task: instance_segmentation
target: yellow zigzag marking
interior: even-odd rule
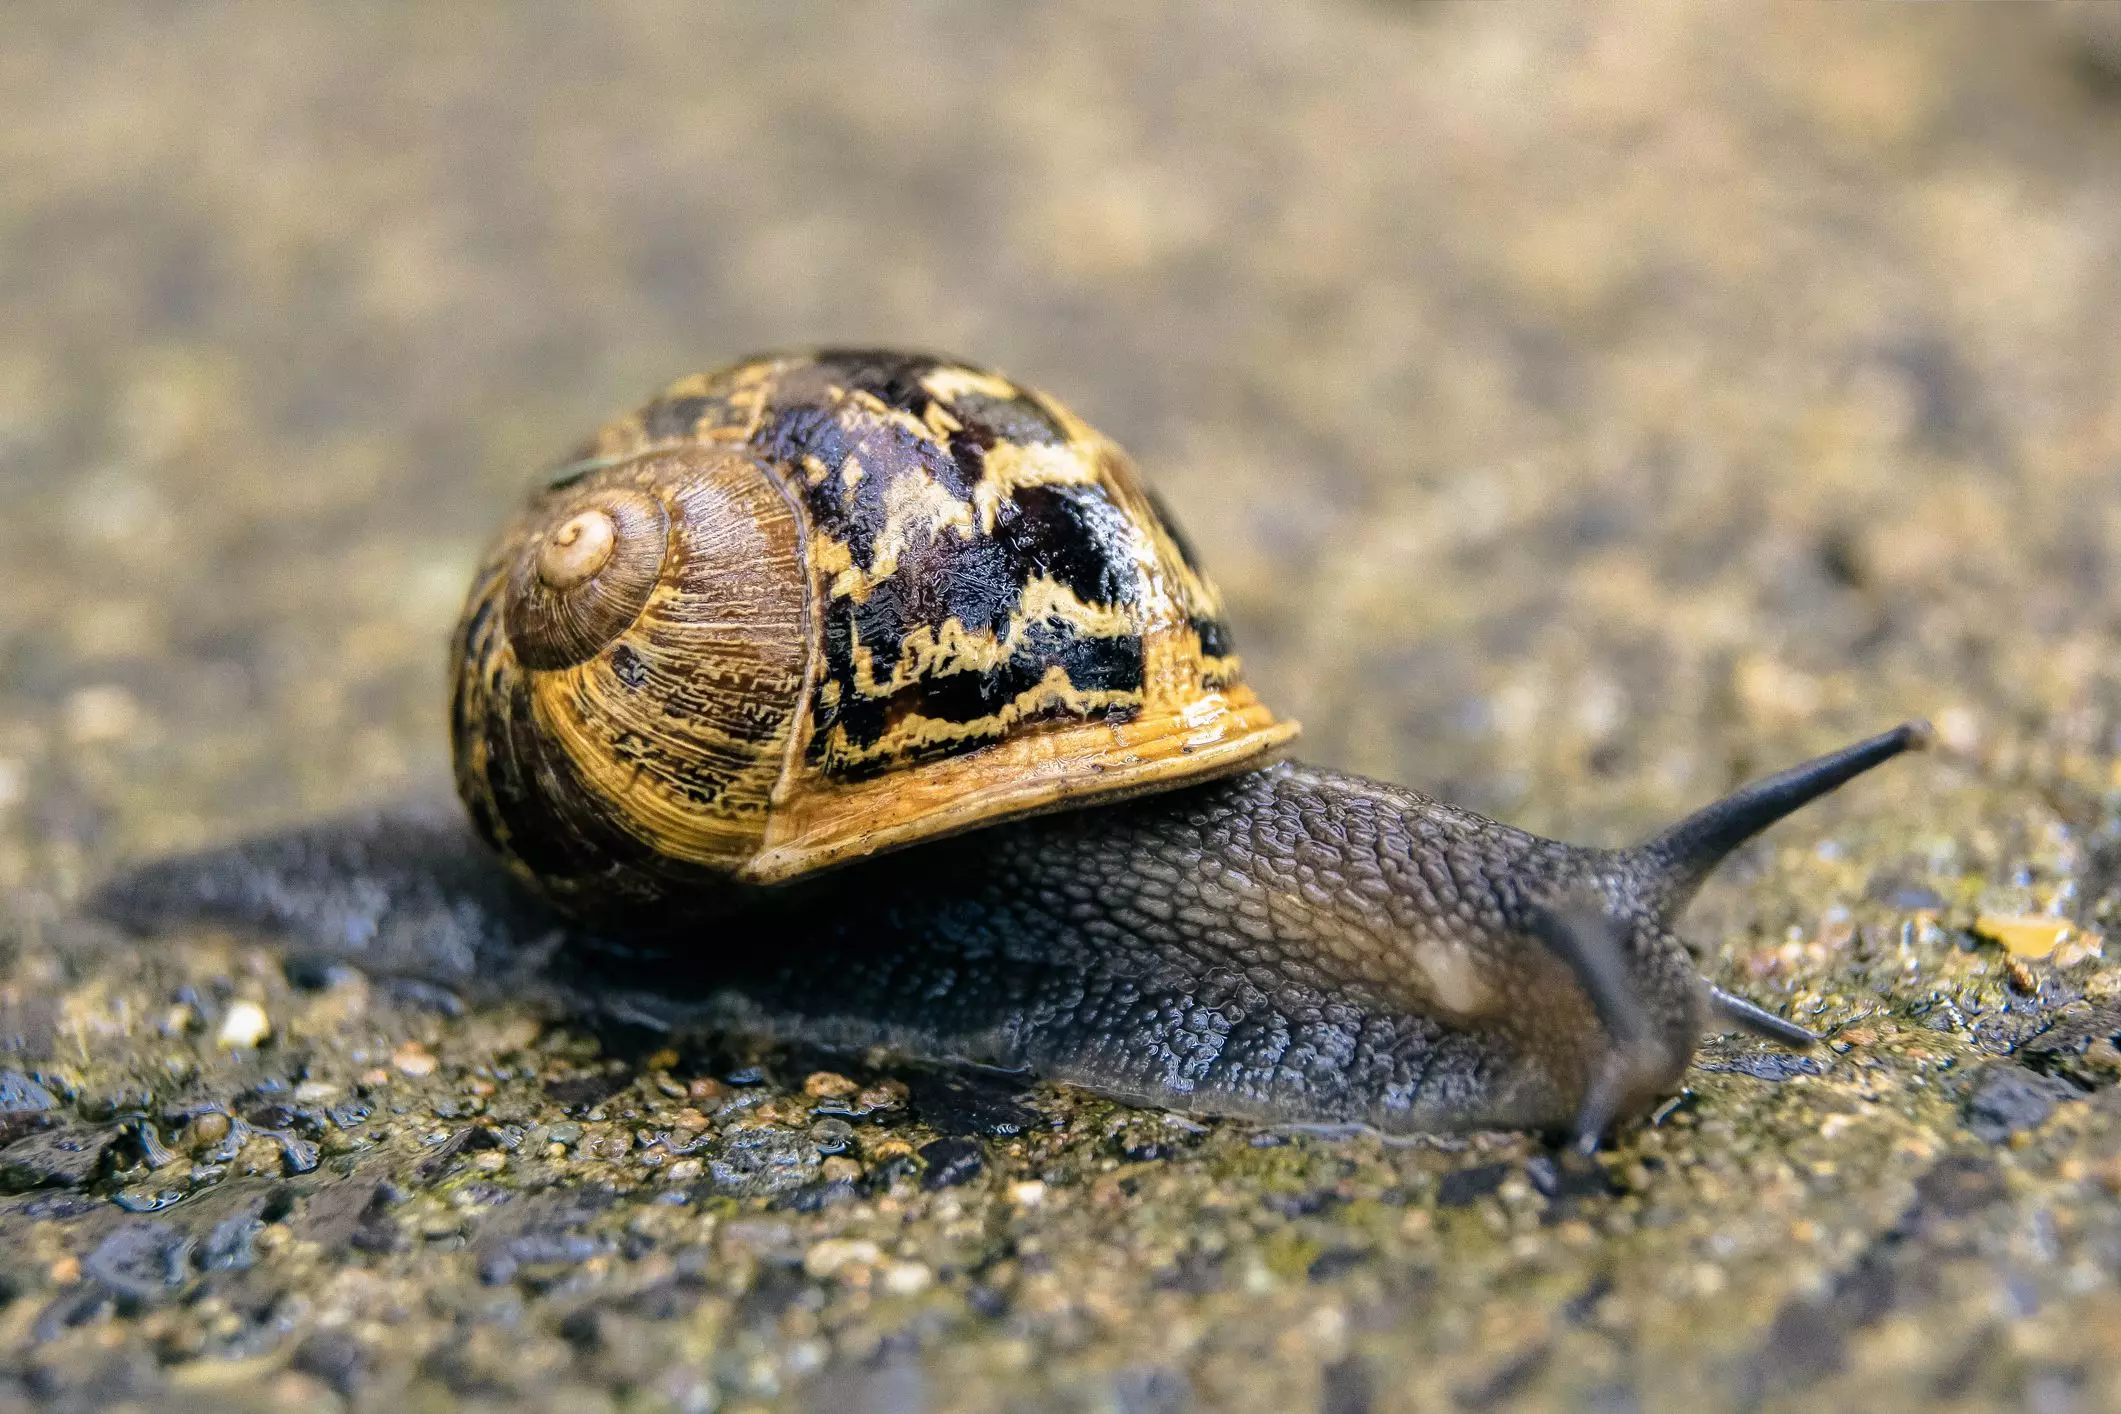
[[[1087,638],[1118,638],[1138,634],[1140,627],[1128,610],[1086,602],[1065,586],[1043,575],[1026,581],[1016,612],[1001,636],[989,628],[969,629],[954,615],[945,620],[939,631],[922,624],[907,634],[900,646],[900,656],[888,680],[877,680],[873,650],[857,641],[853,651],[856,690],[868,698],[887,697],[915,683],[954,673],[992,671],[1011,659],[1033,627],[1056,623],[1068,625]]]
[[[864,602],[875,586],[896,572],[899,559],[918,531],[932,538],[950,528],[966,540],[972,537],[972,507],[953,496],[923,468],[901,468],[884,491],[885,524],[872,542],[870,568],[865,572],[853,563],[849,547],[828,536],[819,535],[816,564],[824,572],[832,575],[827,591],[834,597],[852,597],[857,603]],[[842,479],[847,481],[848,469],[843,465]]]
[[[1081,717],[1114,706],[1142,706],[1143,694],[1128,690],[1076,690],[1063,667],[1053,664],[1039,682],[990,715],[962,723],[912,714],[891,726],[874,744],[863,748],[850,745],[843,725],[835,724],[828,739],[827,760],[849,765],[916,752],[923,748],[1003,734],[1019,722],[1058,708]]]
[[[960,425],[944,411],[945,425],[939,428],[935,423],[890,405],[867,391],[832,388],[831,393],[840,404],[839,417],[848,430],[858,432],[869,430],[860,425],[863,418],[897,428],[919,440],[947,448],[947,434]]]
[[[1053,485],[1096,485],[1101,479],[1096,459],[1074,445],[1040,444],[1007,444],[988,449],[983,477],[974,487],[971,504],[956,498],[924,468],[900,466],[885,493],[885,523],[872,542],[870,568],[865,572],[853,564],[850,546],[820,537],[831,549],[820,548],[820,565],[829,576],[828,593],[864,602],[875,586],[896,572],[900,557],[920,532],[934,538],[949,529],[968,541],[975,532],[993,533],[1002,503],[1029,487]],[[843,486],[856,487],[864,470],[852,453],[838,470]],[[822,480],[818,468],[806,468],[806,476]],[[1174,548],[1169,560],[1180,564]]]
[[[952,402],[967,394],[976,394],[999,400],[1013,400],[1021,397],[1021,390],[1002,377],[957,366],[937,368],[922,379],[921,386],[932,398],[942,402]]]
[[[982,531],[992,533],[1001,503],[1027,488],[1060,484],[1089,485],[1100,481],[1096,460],[1077,444],[1027,443],[999,443],[986,451],[982,478],[973,488],[974,505]]]

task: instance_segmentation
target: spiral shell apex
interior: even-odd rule
[[[649,601],[668,551],[669,519],[663,504],[649,491],[614,487],[562,501],[530,536],[509,577],[506,614],[509,637],[522,664],[533,669],[558,669],[585,661],[630,626]]]
[[[1120,450],[1059,405],[990,373],[918,355],[847,351],[758,359],[678,383],[643,409],[604,428],[537,496],[488,557],[462,620],[453,717],[459,788],[486,837],[564,904],[643,902],[783,881],[850,858],[1064,805],[1164,789],[1265,763],[1296,735],[1244,686],[1216,595]]]

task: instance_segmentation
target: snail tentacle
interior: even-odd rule
[[[1801,807],[1904,752],[1926,749],[1934,734],[1928,722],[1916,720],[1744,786],[1696,812],[1629,852],[1645,873],[1645,899],[1661,918],[1674,918],[1692,898],[1711,872],[1737,848]]]
[[[1531,932],[1573,970],[1605,1035],[1605,1047],[1593,1067],[1571,1130],[1572,1143],[1581,1153],[1590,1154],[1617,1118],[1643,1093],[1656,1093],[1663,1079],[1684,1057],[1675,1057],[1655,1025],[1627,965],[1628,924],[1603,907],[1585,890],[1560,905],[1538,908],[1533,912]]]
[[[1760,1038],[1798,1050],[1808,1049],[1822,1039],[1819,1034],[1764,1009],[1713,984],[1706,984],[1709,1009],[1714,1016]]]

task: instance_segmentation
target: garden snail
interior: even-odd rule
[[[712,1015],[818,1039],[1018,1066],[1132,1101],[1285,1122],[1367,1124],[1386,1131],[1563,1127],[1585,1144],[1674,1087],[1711,1017],[1792,1046],[1811,1033],[1708,985],[1671,927],[1697,885],[1730,850],[1795,808],[1927,738],[1916,722],[1738,791],[1635,849],[1614,852],[1549,842],[1398,787],[1281,761],[1296,732],[1245,687],[1213,587],[1121,451],[1055,402],[976,368],[899,353],[839,351],[750,361],[681,382],[580,449],[503,534],[477,576],[457,635],[452,720],[458,790],[480,834],[518,875],[633,961],[632,971],[724,997]]]

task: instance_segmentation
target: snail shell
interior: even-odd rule
[[[755,359],[677,383],[636,413],[608,425],[563,465],[495,544],[476,580],[457,637],[453,720],[459,788],[480,830],[522,874],[574,911],[682,900],[701,908],[743,886],[779,883],[868,854],[1061,807],[1161,790],[1264,765],[1296,736],[1243,683],[1217,595],[1123,452],[1059,404],[988,372],[915,354],[845,351]]]

